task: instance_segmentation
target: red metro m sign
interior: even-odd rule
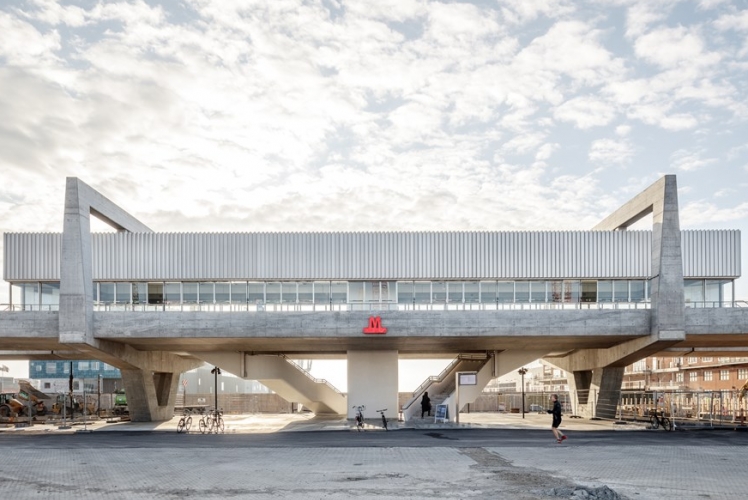
[[[381,316],[370,316],[368,326],[363,328],[363,334],[386,334],[388,328],[382,327]]]

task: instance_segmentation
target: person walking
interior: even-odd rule
[[[431,405],[429,395],[428,397],[428,392],[425,392],[422,398],[421,403],[422,413],[421,418],[423,418],[425,412],[426,413],[430,416],[431,409]]]
[[[553,415],[552,427],[552,431],[556,439],[559,444],[564,440],[568,439],[558,428],[560,425],[562,420],[561,413],[561,406],[558,400],[558,396],[554,394],[550,397],[553,403],[553,408],[550,410],[546,412]]]

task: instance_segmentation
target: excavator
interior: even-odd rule
[[[45,401],[49,399],[47,395],[36,389],[32,386],[30,382],[23,380],[19,382],[19,391],[16,393],[4,393],[0,394],[0,417],[35,416],[44,416],[47,412]],[[31,415],[29,415],[29,405],[31,409]],[[31,405],[28,404],[31,400]]]

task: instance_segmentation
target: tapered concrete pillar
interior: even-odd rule
[[[375,411],[381,409],[387,409],[385,414],[388,419],[397,418],[399,413],[398,400],[398,351],[348,351],[347,355],[348,383],[348,418],[354,418],[354,412],[352,406],[365,405],[366,409],[364,415],[366,419],[372,419],[379,416]]]
[[[94,335],[92,243],[90,229],[90,216],[93,215],[120,231],[152,232],[149,228],[99,193],[76,178],[67,178],[60,269],[59,343],[70,345],[90,358],[98,359],[120,369],[125,387],[131,419],[135,421],[167,420],[172,417],[179,374],[200,365],[199,360],[187,359],[165,352],[142,352],[125,345],[98,340]]]
[[[612,419],[616,417],[616,409],[620,395],[621,385],[624,371],[624,367],[606,367],[593,370],[584,370],[576,371],[569,375],[568,380],[574,415],[590,418],[594,417]]]
[[[121,373],[127,399],[129,413],[131,420],[140,422],[169,420],[173,417],[177,391],[178,391],[179,373],[150,372],[145,370],[135,369],[123,369]]]

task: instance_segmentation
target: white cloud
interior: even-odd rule
[[[660,28],[638,37],[634,45],[636,56],[664,68],[671,68],[684,65],[695,66],[709,66],[718,63],[720,59],[719,54],[706,51],[703,40],[696,27],[689,29],[681,26],[676,28]]]
[[[631,131],[631,126],[625,125],[620,125],[616,127],[615,131],[616,135],[620,136],[621,137],[625,137],[629,135]]]
[[[510,23],[523,24],[535,20],[541,16],[552,18],[561,17],[574,12],[574,3],[567,0],[537,0],[530,2],[522,0],[497,0],[502,12],[504,18]]]
[[[600,139],[592,143],[589,153],[589,157],[590,161],[596,164],[605,166],[612,165],[625,165],[629,163],[633,154],[633,150],[631,144],[626,141],[617,141],[609,139]]]
[[[578,97],[565,102],[556,108],[554,112],[554,117],[558,120],[572,123],[581,129],[607,125],[613,121],[616,116],[616,108],[610,103],[597,98],[589,97]]]
[[[702,158],[703,151],[691,151],[682,149],[674,152],[670,157],[670,164],[673,169],[686,172],[700,169],[708,165],[715,163],[717,160],[713,158]]]

